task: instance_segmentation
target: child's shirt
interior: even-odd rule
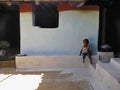
[[[87,46],[83,46],[81,50],[81,53],[88,53],[90,49],[89,45]]]

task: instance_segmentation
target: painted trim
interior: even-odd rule
[[[71,6],[68,4],[64,2],[60,2],[58,5],[58,11],[62,11],[71,10],[99,10],[99,6],[95,5],[81,6],[82,7]]]
[[[57,9],[58,7],[58,11],[62,11],[71,10],[97,10],[95,11],[99,10],[99,6],[95,5],[91,5],[79,7],[71,6],[64,2],[59,2]],[[32,12],[32,4],[27,3],[29,4],[23,3],[25,4],[20,4],[20,10],[21,14],[23,12]]]

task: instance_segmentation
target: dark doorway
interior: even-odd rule
[[[4,4],[0,4],[0,50],[4,50],[5,52],[4,56],[3,54],[2,56],[2,51],[0,52],[1,56],[0,54],[0,60],[12,60],[14,59],[16,54],[19,53],[20,49],[20,22],[19,18],[20,20],[19,11],[19,7],[20,6],[16,5],[13,4],[9,6]]]
[[[116,54],[118,54],[120,51],[120,5],[119,7],[120,3],[119,2],[119,5],[115,4],[112,6],[107,8],[106,19],[106,30],[107,34],[106,37],[107,43],[111,44],[111,46],[112,46],[115,53]]]
[[[112,51],[114,51],[116,58],[120,52],[120,1],[116,1],[118,0],[114,1],[113,0],[112,4],[105,6],[100,8],[100,18],[99,33],[99,44],[98,49],[100,52],[101,48],[100,46],[103,45],[101,44],[107,44],[111,46],[112,46]],[[105,16],[105,18],[102,17]],[[103,42],[104,40],[104,43]]]

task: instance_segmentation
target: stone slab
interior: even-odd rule
[[[114,53],[112,52],[98,52],[99,58],[103,63],[109,63],[112,57],[113,59],[114,57]]]
[[[110,63],[104,63],[98,62],[96,66],[97,74],[100,76],[98,78],[100,79],[102,83],[106,83],[108,85],[109,89],[110,90],[120,90],[120,82],[119,84],[120,80],[120,70],[117,68],[115,68],[117,67]]]
[[[19,69],[25,69],[23,70],[27,69],[26,70],[30,69],[33,70],[31,69],[35,70],[44,69],[48,70],[52,69],[50,70],[56,69],[75,68],[79,68],[83,66],[82,61],[82,57],[80,56],[16,56],[16,68]],[[86,58],[86,61],[85,64],[87,68],[89,66],[89,62],[88,58]],[[92,57],[94,62],[96,60],[98,60],[98,56],[96,55]]]
[[[120,70],[120,58],[112,58],[110,63],[114,64],[116,67],[117,68],[119,68]]]

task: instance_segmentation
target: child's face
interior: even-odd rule
[[[89,44],[87,42],[87,41],[84,40],[83,43],[85,45]]]

